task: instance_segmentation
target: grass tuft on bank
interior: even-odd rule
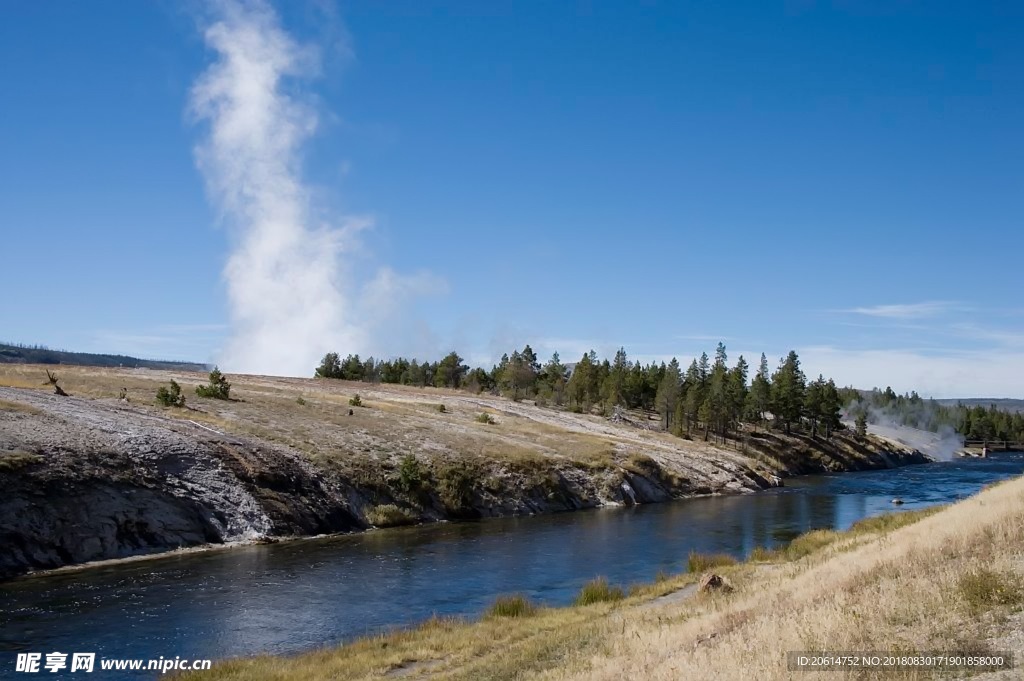
[[[527,617],[534,615],[537,611],[537,606],[525,596],[521,594],[514,594],[498,597],[485,613],[484,618],[491,618]]]
[[[584,585],[574,601],[574,605],[579,606],[585,606],[597,603],[621,601],[625,596],[624,590],[617,586],[611,585],[605,577],[601,576],[594,579]]]
[[[379,528],[395,527],[415,524],[417,520],[415,516],[408,511],[393,504],[384,504],[369,508],[365,512],[366,520],[372,525]]]

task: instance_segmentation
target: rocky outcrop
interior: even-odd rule
[[[0,578],[27,571],[205,544],[244,541],[276,536],[306,535],[350,530],[364,527],[353,507],[353,491],[327,478],[296,454],[216,433],[198,424],[159,418],[121,405],[114,406],[84,399],[5,390],[5,398],[14,392],[26,406],[22,411],[0,411],[0,545]]]
[[[908,452],[894,452],[889,459],[865,446],[864,454],[840,447],[818,453],[812,463],[771,465],[727,451],[709,464],[630,453],[587,465],[554,455],[517,465],[512,461],[423,456],[410,463],[416,470],[403,481],[393,460],[360,475],[313,460],[277,443],[220,432],[214,425],[189,419],[190,412],[168,414],[122,402],[59,397],[37,391],[0,388],[0,400],[12,407],[0,411],[0,579],[31,571],[201,545],[360,530],[368,527],[367,513],[377,507],[396,506],[395,518],[422,521],[558,512],[614,504],[644,504],[703,494],[750,492],[780,483],[778,475],[843,467],[883,467],[912,461]]]

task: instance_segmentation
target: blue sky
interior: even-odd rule
[[[1024,102],[1024,7],[1014,3],[751,2],[743,3],[480,3],[415,1],[384,2],[181,5],[173,2],[7,3],[0,24],[0,223],[4,267],[0,271],[0,338],[72,349],[215,361],[240,369],[294,374],[294,364],[245,364],[240,346],[256,327],[276,329],[252,347],[270,357],[275,343],[296,342],[309,354],[330,346],[343,353],[438,355],[454,347],[476,364],[526,343],[573,361],[590,346],[607,355],[620,345],[641,359],[693,356],[724,339],[732,357],[800,351],[806,371],[864,387],[887,385],[937,396],[1024,396],[1024,279],[1017,261],[1024,247],[1024,137],[1020,120]],[[197,86],[228,53],[211,41],[210,27],[225,22],[234,38],[253,26],[291,41],[290,61],[272,95],[292,106],[303,127],[278,170],[301,189],[298,233],[330,253],[321,263],[337,290],[337,322],[308,326],[318,283],[232,289],[225,265],[252,240],[251,194],[233,195],[235,148],[216,147],[218,112],[196,110]],[[298,290],[292,310],[264,314],[260,301]],[[277,272],[280,264],[242,260],[241,270]]]

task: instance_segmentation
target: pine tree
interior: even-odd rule
[[[567,384],[567,391],[569,398],[570,407],[579,412],[589,411],[590,405],[588,401],[588,388],[594,368],[589,356],[585,354],[575,366]]]
[[[183,407],[185,404],[185,397],[181,390],[180,386],[175,380],[171,379],[169,384],[169,388],[161,387],[157,390],[156,397],[157,401],[164,406],[173,407]]]
[[[866,411],[860,411],[856,417],[855,426],[856,430],[855,430],[857,437],[862,438],[866,437],[867,433],[867,424],[868,424]]]
[[[541,373],[545,386],[550,392],[556,405],[559,406],[563,405],[567,378],[566,380],[567,369],[560,361],[559,353],[555,352],[542,369]]]
[[[338,353],[334,352],[329,352],[324,357],[321,362],[320,366],[315,369],[315,377],[320,378],[341,378],[342,374],[340,360]]]
[[[345,380],[358,381],[362,379],[364,366],[358,354],[349,354],[341,364],[339,377]]]
[[[833,432],[842,427],[841,418],[841,397],[833,379],[829,379],[824,387],[821,411],[821,419],[826,432],[826,438],[830,439]]]
[[[626,379],[625,392],[625,398],[627,406],[632,409],[643,407],[644,387],[646,378],[645,371],[640,362],[633,363]]]
[[[655,400],[658,388],[666,370],[666,366],[663,361],[659,366],[652,362],[647,368],[645,374],[645,382],[642,400],[642,406],[644,409],[651,410],[655,409]]]
[[[790,351],[786,358],[782,359],[779,366],[771,380],[771,409],[777,422],[781,421],[785,428],[787,434],[791,433],[791,425],[799,422],[803,413],[804,397],[806,386],[806,379],[800,368],[799,358],[795,351]]]
[[[538,357],[529,344],[527,344],[521,353],[522,359],[534,376],[538,375],[540,372],[541,366],[538,360]]]
[[[724,439],[729,409],[729,397],[728,370],[726,365],[727,357],[725,346],[719,342],[716,352],[715,360],[711,370],[708,393],[706,397],[707,403],[707,412],[711,426],[717,435]]]
[[[672,423],[673,423],[671,431],[674,435],[682,437],[688,435],[685,426],[686,421],[685,406],[685,389],[682,389],[676,403],[675,411]]]
[[[434,376],[434,385],[438,387],[458,388],[462,384],[464,376],[469,369],[469,367],[463,364],[463,360],[456,352],[452,351],[439,362],[437,370]]]
[[[667,431],[671,428],[679,397],[681,380],[679,365],[677,359],[673,357],[667,367],[658,390],[655,400],[655,407],[662,417],[663,428]]]
[[[229,400],[231,385],[216,365],[209,375],[209,383],[204,386],[197,386],[195,390],[198,396],[206,398],[225,400]]]
[[[757,421],[763,425],[765,418],[765,413],[769,410],[771,389],[768,361],[764,353],[762,352],[758,371],[752,382],[749,395],[750,412]]]
[[[811,434],[812,438],[816,437],[818,424],[821,419],[823,411],[824,392],[825,382],[820,374],[817,379],[809,384],[806,391],[804,401],[804,413],[811,423]]]
[[[728,381],[728,418],[726,430],[737,427],[742,420],[748,394],[747,381],[749,366],[742,355],[738,359],[735,367],[729,372]]]
[[[687,387],[685,398],[686,431],[689,436],[694,426],[698,425],[699,414],[700,408],[704,400],[704,386],[701,380],[699,365],[695,359],[691,364],[687,371],[685,379],[685,383]]]
[[[530,355],[524,355],[517,350],[508,359],[500,373],[499,384],[504,392],[509,395],[514,402],[519,400],[531,391],[535,378],[533,363],[530,359]],[[529,346],[525,346],[528,351]]]
[[[425,369],[425,365],[421,365],[416,359],[413,359],[410,364],[407,373],[405,384],[423,387],[427,384],[427,373]]]
[[[624,348],[620,347],[610,365],[607,377],[602,388],[603,397],[608,408],[626,404],[627,382],[631,368]]]
[[[587,400],[590,405],[598,404],[601,400],[601,390],[604,378],[607,374],[607,361],[603,365],[599,360],[595,351],[591,350],[588,354],[588,358],[591,366],[591,370],[587,377]]]

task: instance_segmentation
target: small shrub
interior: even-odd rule
[[[665,476],[660,464],[654,459],[648,455],[641,453],[635,453],[630,455],[623,464],[623,468],[632,473],[654,479],[659,480]]]
[[[305,406],[308,402],[301,396],[300,396],[296,399],[296,403],[301,406]]]
[[[419,488],[423,479],[423,473],[420,464],[414,455],[408,454],[401,459],[399,466],[399,472],[398,485],[402,491],[409,493]]]
[[[183,407],[185,404],[185,397],[182,393],[180,385],[172,379],[168,387],[160,387],[156,394],[156,398],[157,402],[166,407]]]
[[[688,571],[691,573],[701,573],[716,567],[735,565],[738,561],[733,556],[726,554],[705,554],[691,551],[688,558]]]
[[[200,397],[213,399],[230,400],[230,391],[231,385],[216,365],[209,375],[209,384],[196,387],[196,394]]]
[[[468,507],[471,503],[473,495],[473,478],[467,469],[460,467],[445,467],[438,476],[437,485],[438,496],[447,509],[458,512]]]
[[[349,401],[349,406],[359,407],[363,406],[359,394],[355,394]]]
[[[492,416],[486,412],[483,412],[476,417],[476,421],[481,423],[490,425],[495,423],[495,422]]]
[[[385,504],[370,508],[365,513],[366,519],[371,525],[382,528],[409,525],[415,523],[416,519],[410,512],[393,504]]]
[[[488,618],[515,617],[525,617],[533,615],[537,610],[536,605],[526,597],[520,594],[501,596],[496,599],[493,604],[489,607],[484,616]]]
[[[613,602],[623,599],[625,594],[620,587],[610,585],[605,577],[598,577],[585,584],[581,589],[574,602],[575,606],[583,606],[601,602]]]
[[[1019,576],[1014,573],[1000,573],[985,567],[979,567],[960,576],[958,580],[958,590],[969,610],[976,614],[984,612],[996,606],[1008,606],[1020,604],[1024,598],[1024,584]]]
[[[437,404],[436,408],[439,413],[446,413],[446,408],[444,404]]]

